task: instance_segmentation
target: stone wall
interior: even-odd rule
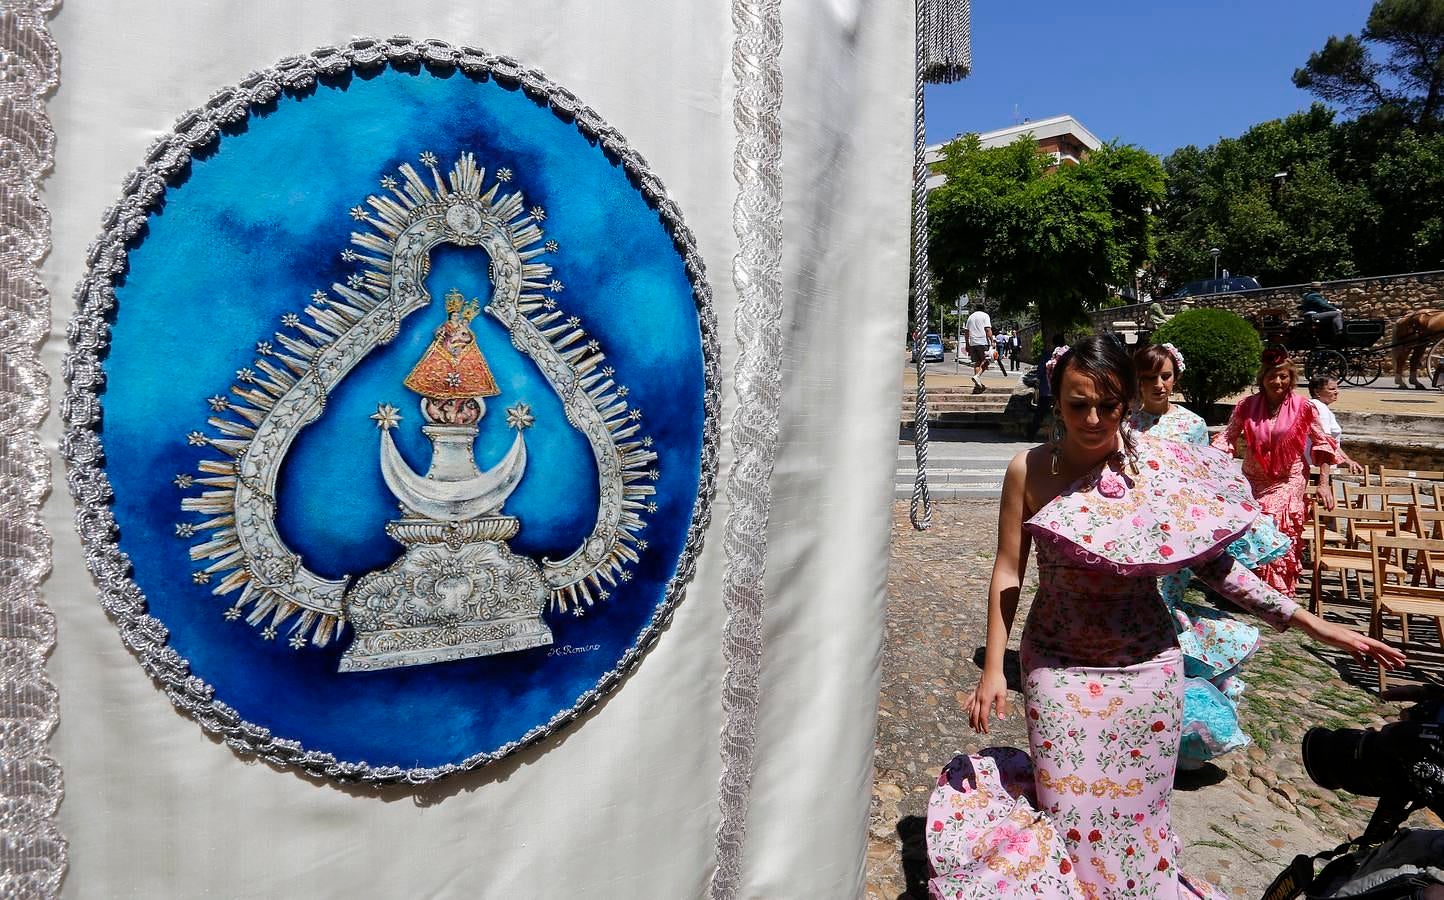
[[[1374,469],[1381,467],[1421,470],[1438,470],[1444,463],[1444,444],[1432,442],[1427,439],[1389,439],[1378,437],[1351,439],[1346,433],[1343,442],[1345,452],[1362,465],[1366,465]]]
[[[1375,347],[1382,349],[1393,343],[1392,322],[1405,313],[1422,308],[1444,308],[1444,270],[1323,282],[1318,291],[1330,302],[1342,309],[1346,319],[1382,318],[1389,321],[1388,329]],[[1299,284],[1226,294],[1207,295],[1160,301],[1166,312],[1171,315],[1189,308],[1215,308],[1231,311],[1247,319],[1268,312],[1280,313],[1287,322],[1299,319],[1297,308],[1300,297],[1310,286]],[[1105,330],[1114,328],[1116,322],[1143,321],[1146,305],[1132,305],[1093,311],[1089,316],[1094,329]],[[1385,359],[1384,372],[1392,372],[1392,360]]]
[[[1320,291],[1326,299],[1342,309],[1346,318],[1385,318],[1391,325],[1377,346],[1381,348],[1392,343],[1392,322],[1402,314],[1421,308],[1444,308],[1444,271],[1423,272],[1323,282]],[[1290,321],[1298,319],[1297,305],[1308,284],[1298,284],[1227,294],[1203,295],[1174,300],[1159,301],[1169,316],[1190,308],[1215,308],[1228,310],[1246,318],[1270,311],[1282,311],[1284,318]],[[1143,323],[1148,304],[1132,304],[1089,312],[1090,330],[1116,330],[1115,323]],[[1020,339],[1025,361],[1036,362],[1029,357],[1032,337],[1038,330],[1035,322],[1020,329]],[[1386,361],[1385,372],[1392,372],[1391,361]],[[1085,329],[1071,329],[1070,336]]]
[[[1444,271],[1425,272],[1325,282],[1319,290],[1327,300],[1341,308],[1347,318],[1383,318],[1392,320],[1409,311],[1425,307],[1444,308]],[[1226,309],[1246,318],[1272,310],[1282,310],[1287,318],[1296,318],[1299,298],[1310,285],[1300,284],[1218,295],[1207,295],[1160,301],[1167,312],[1173,314],[1186,308],[1201,307]],[[1095,311],[1089,315],[1095,327],[1106,327],[1115,321],[1140,319],[1147,306],[1132,305]]]

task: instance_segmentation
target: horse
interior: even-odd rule
[[[1444,309],[1418,309],[1407,313],[1396,320],[1394,328],[1393,359],[1396,386],[1402,388],[1407,386],[1428,390],[1429,386],[1419,381],[1419,369],[1426,351],[1435,340],[1444,338]],[[1409,363],[1409,385],[1405,384],[1403,372],[1406,355]],[[1434,373],[1427,373],[1432,377]]]

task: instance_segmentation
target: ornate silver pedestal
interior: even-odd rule
[[[386,569],[362,577],[346,596],[346,615],[357,635],[338,665],[341,672],[401,667],[496,654],[552,644],[553,636],[541,614],[550,596],[538,564],[511,551],[505,542],[520,530],[516,517],[490,516],[461,522],[443,523],[421,518],[406,518],[388,523],[387,534],[408,547],[403,557]]]

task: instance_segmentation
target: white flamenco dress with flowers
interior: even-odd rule
[[[1217,610],[1188,602],[1183,598],[1193,573],[1186,569],[1161,577],[1159,589],[1173,616],[1184,661],[1186,681],[1184,723],[1179,762],[1180,768],[1196,768],[1219,755],[1247,746],[1251,741],[1238,725],[1237,706],[1246,686],[1238,672],[1259,646],[1259,629]],[[1140,410],[1132,414],[1127,425],[1152,439],[1207,446],[1209,437],[1204,419],[1176,404],[1161,416]],[[1260,515],[1245,533],[1228,547],[1228,554],[1252,571],[1286,555],[1291,543],[1267,515]]]

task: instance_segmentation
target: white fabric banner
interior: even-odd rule
[[[60,692],[61,723],[51,746],[66,775],[58,826],[70,843],[64,894],[76,897],[520,896],[703,897],[715,861],[723,616],[719,596],[728,458],[725,411],[721,482],[698,572],[663,637],[616,690],[577,722],[515,757],[421,788],[338,787],[240,757],[179,714],[123,646],[87,571],[59,456],[44,519],[54,538],[54,570],[44,590],[60,629],[49,671]],[[912,96],[912,11],[903,4],[832,1],[784,6],[784,404],[770,528],[761,701],[741,897],[852,897],[861,892],[906,302]],[[54,221],[54,249],[43,270],[54,304],[54,327],[42,355],[54,379],[45,443],[56,447],[69,300],[105,211],[153,141],[217,90],[283,58],[359,36],[433,38],[510,55],[576,93],[644,156],[686,218],[706,263],[721,335],[725,409],[732,409],[733,315],[732,28],[729,4],[565,1],[530,3],[353,0],[325,3],[132,1],[63,7],[51,23],[63,57],[60,86],[49,105],[58,138],[55,167],[44,192]]]

